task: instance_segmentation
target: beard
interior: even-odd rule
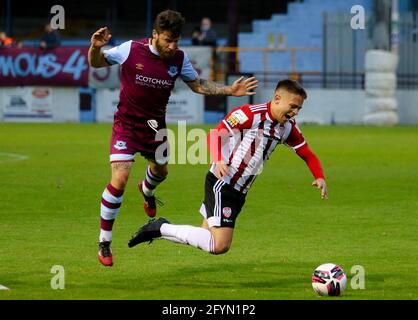
[[[172,51],[168,49],[166,51],[160,43],[159,39],[157,39],[156,42],[156,49],[160,55],[160,57],[164,60],[168,60],[174,57],[175,51],[176,50]]]

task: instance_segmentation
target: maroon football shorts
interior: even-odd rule
[[[122,119],[119,117],[115,117],[110,144],[110,162],[133,161],[137,152],[139,153],[144,157],[161,165],[166,164],[169,158],[169,148],[167,138],[166,124],[164,118],[154,119],[136,118],[135,120],[131,119]]]

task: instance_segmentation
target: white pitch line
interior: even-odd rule
[[[0,284],[0,290],[10,290],[10,289]]]
[[[25,155],[17,154],[12,153],[0,152],[0,156],[5,156],[10,158],[11,159],[0,160],[0,163],[12,162],[23,161],[29,159],[29,157]]]

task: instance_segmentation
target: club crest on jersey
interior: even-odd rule
[[[124,141],[118,141],[120,140],[116,141],[115,145],[113,146],[118,150],[123,150],[127,149],[126,142]]]
[[[175,77],[177,75],[178,71],[178,70],[177,66],[170,66],[168,72],[167,70],[168,74],[172,77]]]
[[[156,132],[159,132],[157,131],[158,127],[158,122],[156,120],[152,119],[153,120],[148,120],[147,123],[151,129],[152,129]]]
[[[227,218],[229,218],[230,217],[232,213],[232,209],[229,207],[224,207],[222,210],[223,216]]]
[[[248,119],[248,118],[242,110],[236,110],[238,111],[234,111],[226,120],[226,121],[230,126],[232,128],[239,124],[241,124],[245,123]]]

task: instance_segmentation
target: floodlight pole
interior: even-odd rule
[[[152,31],[152,22],[153,24],[152,17],[152,9],[153,11],[152,4],[152,0],[147,0],[147,11],[146,28],[146,35],[147,37],[151,37]]]
[[[108,0],[107,3],[108,4],[107,8],[107,14],[106,21],[107,19],[107,24],[110,28],[112,32],[112,33],[117,34],[117,0]],[[115,39],[113,38],[111,41],[112,41]]]
[[[391,50],[393,54],[399,55],[399,4],[398,0],[392,0],[391,21]]]
[[[10,0],[6,0],[5,3],[4,25],[4,29],[7,35],[12,35],[12,1]]]

